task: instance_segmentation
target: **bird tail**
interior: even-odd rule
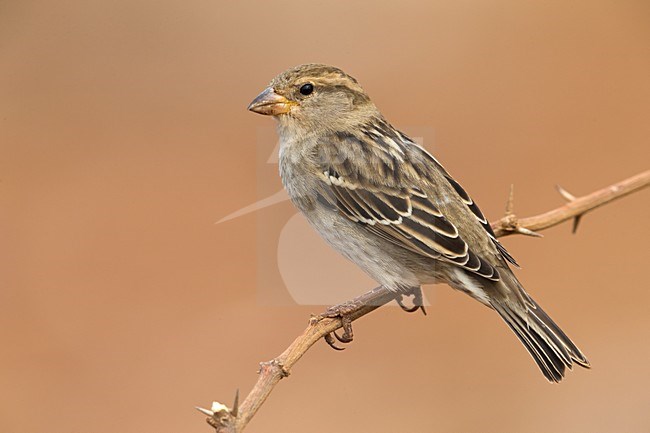
[[[560,382],[564,376],[567,367],[571,370],[574,363],[586,368],[590,368],[590,363],[574,343],[544,311],[524,290],[518,283],[517,285],[524,298],[525,309],[521,304],[512,305],[503,298],[490,300],[491,305],[513,331],[529,352],[546,378],[551,382]]]

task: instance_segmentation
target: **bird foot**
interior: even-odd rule
[[[351,314],[365,305],[361,302],[354,300],[328,308],[319,318],[341,318],[343,333],[340,335],[335,331],[329,334],[325,335],[324,339],[330,347],[336,350],[344,350],[344,348],[336,345],[337,339],[339,343],[347,344],[353,341],[353,335]]]
[[[427,315],[425,308],[423,304],[423,296],[422,291],[420,287],[416,287],[408,290],[403,293],[399,294],[395,300],[402,310],[408,313],[412,313],[421,310],[424,315]],[[408,308],[404,303],[404,298],[409,296],[413,296],[412,302],[413,306]]]

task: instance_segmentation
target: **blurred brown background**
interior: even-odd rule
[[[193,405],[208,406],[213,399],[230,403],[236,387],[246,394],[255,381],[257,364],[280,353],[322,307],[259,302],[260,221],[274,213],[272,208],[215,226],[214,221],[260,198],[258,175],[277,168],[261,161],[273,152],[272,120],[246,112],[247,103],[278,73],[296,64],[314,61],[338,65],[359,79],[388,119],[397,127],[426,127],[435,132],[425,143],[472,194],[490,218],[500,218],[510,183],[517,185],[516,212],[525,217],[562,204],[555,183],[580,196],[648,168],[650,127],[650,3],[645,1],[522,2],[518,1],[260,2],[119,0],[110,2],[0,0],[0,431],[8,433],[57,432],[209,432]],[[524,267],[518,274],[526,286],[589,356],[594,369],[572,372],[562,385],[548,385],[520,344],[493,312],[444,286],[426,290],[432,302],[427,318],[386,307],[355,324],[356,341],[342,354],[317,344],[276,390],[248,428],[253,432],[347,431],[356,432],[649,432],[650,334],[648,267],[648,191],[643,192],[589,214],[574,237],[568,224],[546,231],[544,239],[508,238],[503,241]],[[270,176],[269,190],[280,189],[279,178]],[[260,141],[259,130],[272,136]],[[288,203],[277,208],[292,213]]]

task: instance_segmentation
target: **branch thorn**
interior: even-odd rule
[[[201,407],[195,406],[195,409],[207,416],[212,417],[214,414],[214,412],[212,411]]]
[[[238,408],[239,391],[237,390],[233,407],[233,409],[229,409],[226,405],[215,401],[212,404],[211,409],[207,409],[199,407],[194,407],[200,412],[208,417],[205,421],[214,428],[217,433],[221,432],[232,431],[231,428],[234,424]]]
[[[543,235],[539,233],[526,228],[525,227],[517,226],[515,230],[518,233],[529,236],[534,237],[539,237],[539,238],[543,237]]]
[[[556,189],[565,200],[570,203],[575,201],[576,197],[559,185],[556,185]],[[577,214],[573,219],[572,233],[575,234],[577,231],[578,226],[580,222],[581,218],[585,214]]]
[[[511,184],[510,189],[509,196],[506,205],[506,216],[513,216],[514,214],[514,184]]]
[[[560,195],[568,202],[572,202],[576,200],[576,197],[559,185],[556,185],[556,188]]]
[[[237,389],[236,392],[234,400],[233,405],[231,412],[232,416],[236,418],[238,414],[239,404],[239,389]]]
[[[585,214],[579,214],[573,219],[572,234],[575,234],[577,231],[577,229],[582,217]]]

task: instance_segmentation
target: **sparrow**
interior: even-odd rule
[[[581,351],[524,289],[509,266],[518,264],[497,239],[489,223],[470,195],[427,150],[391,125],[380,112],[355,78],[335,67],[319,64],[305,64],[290,69],[276,76],[265,90],[252,101],[248,108],[252,112],[275,117],[280,140],[279,163],[282,182],[292,202],[304,215],[312,227],[338,252],[353,262],[382,286],[396,293],[420,293],[421,285],[443,282],[496,311],[523,344],[549,382],[559,382],[574,364],[587,368],[591,366]]]

